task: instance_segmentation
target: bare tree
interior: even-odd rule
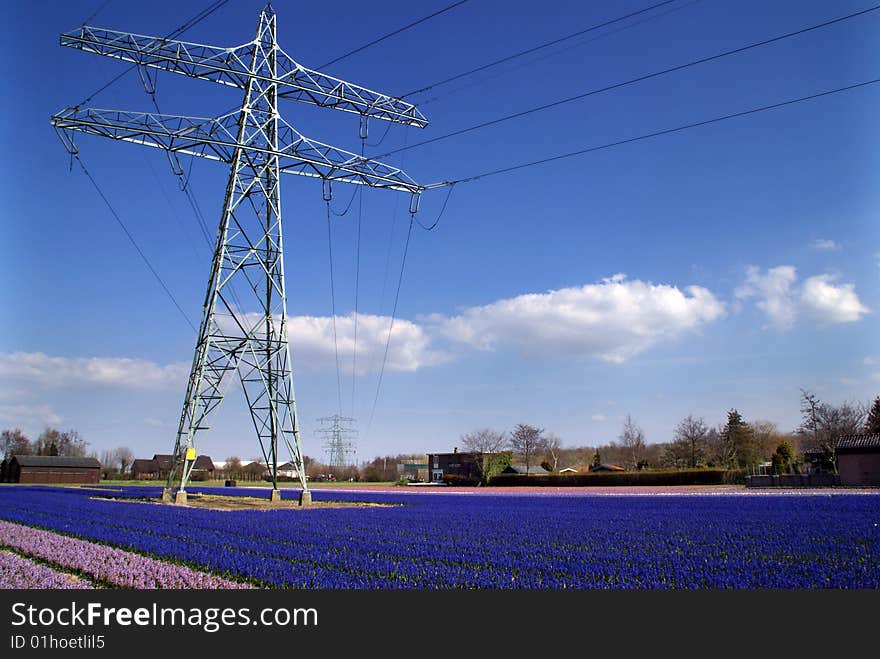
[[[562,449],[562,441],[560,437],[554,433],[548,433],[545,437],[544,448],[549,459],[547,461],[552,467],[552,471],[555,472],[558,470],[558,466]]]
[[[122,446],[124,447],[119,447],[114,450],[114,458],[116,463],[119,464],[119,472],[123,478],[127,470],[131,465],[134,459],[133,451],[130,448]]]
[[[772,461],[773,455],[777,452],[777,448],[786,442],[793,452],[794,441],[792,436],[781,432],[778,427],[774,422],[766,420],[757,420],[750,423],[753,440],[753,446],[758,458],[760,462]]]
[[[624,423],[623,428],[619,438],[626,455],[628,464],[634,468],[638,468],[642,461],[645,452],[646,444],[643,431],[628,413]]]
[[[115,458],[114,451],[107,449],[103,449],[100,454],[99,461],[101,465],[101,472],[102,478],[106,480],[116,475]]]
[[[696,467],[701,464],[705,453],[707,436],[709,431],[702,417],[695,419],[690,413],[686,418],[679,422],[674,431],[674,443],[679,445],[685,449],[686,464],[692,468]]]
[[[237,456],[230,456],[225,461],[223,470],[226,478],[231,479],[237,479],[242,477],[242,466],[240,458]]]
[[[3,458],[7,459],[17,455],[26,455],[31,453],[32,449],[30,441],[20,428],[13,429],[4,429],[0,435],[0,444],[2,444],[3,454]]]
[[[544,430],[525,424],[518,424],[510,436],[508,443],[512,451],[521,456],[526,468],[526,474],[528,475],[532,458],[539,452],[544,449],[546,440],[543,434]]]
[[[867,415],[867,409],[860,403],[845,402],[837,406],[820,401],[816,395],[801,388],[801,404],[802,422],[796,432],[804,438],[806,447],[821,450],[836,472],[836,449],[839,438],[844,435],[859,433],[863,429]]]
[[[508,440],[505,433],[488,428],[482,428],[466,434],[461,437],[462,446],[469,452],[475,454],[476,464],[480,474],[481,483],[487,483],[491,477],[495,475],[504,468],[509,456],[505,455],[503,451]]]
[[[61,431],[47,426],[34,443],[33,448],[36,455],[51,456],[82,457],[86,455],[86,448],[88,444],[76,430]]]

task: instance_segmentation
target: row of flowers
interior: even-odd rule
[[[51,562],[65,569],[76,571],[113,586],[138,589],[179,588],[215,589],[246,588],[250,586],[181,565],[174,564],[116,548],[0,520],[0,544],[31,556]]]
[[[875,495],[710,497],[688,496],[642,497],[587,496],[473,496],[457,494],[334,493],[333,497],[401,504],[385,508],[339,508],[304,511],[225,511],[127,503],[94,499],[94,492],[55,488],[10,488],[0,500],[0,518],[47,528],[223,574],[233,574],[274,586],[308,588],[549,588],[880,588],[880,497]]]
[[[18,555],[10,551],[0,550],[0,589],[94,589],[93,585],[85,579],[54,569],[48,566]]]

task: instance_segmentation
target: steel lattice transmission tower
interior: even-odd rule
[[[411,193],[411,210],[415,208],[423,188],[397,168],[304,137],[279,116],[277,105],[282,98],[357,114],[362,123],[373,118],[422,128],[428,123],[414,105],[300,66],[277,45],[275,12],[268,6],[261,12],[255,40],[237,47],[223,48],[85,26],[61,37],[61,45],[134,63],[146,79],[150,68],[226,85],[244,91],[240,109],[214,119],[72,107],[52,116],[52,123],[70,153],[77,154],[71,130],[166,150],[174,166],[180,153],[229,163],[230,168],[198,336],[173,452],[173,464],[165,494],[169,496],[178,471],[182,500],[194,465],[197,435],[209,429],[209,417],[221,403],[233,372],[237,371],[260,445],[276,490],[279,441],[287,447],[299,471],[303,493],[307,493],[286,326],[286,293],[284,275],[280,174],[291,173],[323,179],[325,198],[329,198],[333,180]],[[238,288],[244,291],[243,300],[235,293]]]
[[[353,437],[358,433],[355,429],[349,426],[355,423],[355,418],[341,416],[337,414],[327,417],[318,418],[318,422],[325,425],[317,430],[316,434],[321,435],[323,439],[322,447],[328,455],[328,466],[332,468],[343,468],[354,464],[352,459],[357,450]]]

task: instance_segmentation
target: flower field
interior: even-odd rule
[[[40,559],[49,579],[60,570],[95,579],[100,586],[132,588],[182,588],[276,587],[322,589],[557,589],[880,588],[880,494],[599,496],[588,494],[510,494],[435,492],[313,491],[314,499],[387,503],[393,506],[256,511],[225,511],[137,503],[123,500],[158,496],[159,489],[138,487],[96,489],[25,486],[0,488],[0,544],[18,553],[0,552],[0,587],[39,587],[40,577],[22,581],[22,568],[8,567],[9,557]],[[253,489],[201,488],[202,493],[253,495]]]

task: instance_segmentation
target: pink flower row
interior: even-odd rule
[[[18,555],[9,551],[0,551],[0,589],[94,589],[93,585],[89,582],[73,575],[67,574]]]
[[[183,566],[165,562],[120,549],[0,520],[0,544],[13,548],[23,553],[49,561],[67,569],[76,570],[95,578],[119,587],[139,589],[164,589],[175,588],[198,589],[247,589],[251,586]]]

